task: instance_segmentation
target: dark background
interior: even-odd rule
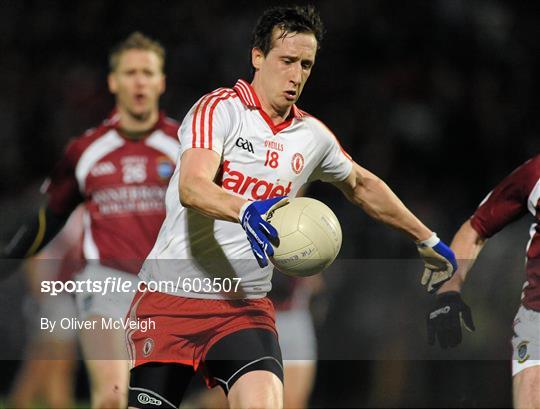
[[[409,0],[315,1],[328,30],[315,66],[298,106],[327,123],[356,161],[383,178],[416,214],[447,242],[489,191],[507,173],[538,152],[538,111],[540,47],[540,4],[532,1],[456,0]],[[167,90],[161,104],[171,117],[180,120],[200,96],[221,86],[232,86],[240,76],[250,80],[249,56],[251,31],[262,10],[275,1],[125,1],[49,2],[0,0],[0,211],[1,217],[0,240],[4,240],[20,218],[36,207],[38,185],[51,170],[68,139],[99,123],[115,104],[106,87],[107,54],[115,44],[137,29],[162,42],[167,51]],[[510,347],[511,325],[524,275],[522,266],[529,222],[525,221],[504,231],[488,245],[464,292],[474,311],[478,329],[474,336],[467,334],[464,346],[448,355],[425,346],[424,313],[431,300],[418,285],[419,275],[365,267],[364,260],[403,260],[407,264],[415,262],[415,247],[400,234],[375,223],[345,201],[334,187],[315,184],[310,193],[330,205],[343,223],[344,242],[340,258],[347,260],[346,267],[327,274],[327,292],[315,300],[314,311],[318,323],[321,355],[339,345],[351,355],[322,360],[312,404],[324,407],[354,406],[478,406],[500,407],[510,405]],[[3,389],[7,390],[15,364],[5,362]],[[20,298],[24,285],[13,284],[19,293],[4,296],[4,303]],[[493,360],[485,350],[497,350],[501,354]],[[10,343],[24,344],[23,335]]]

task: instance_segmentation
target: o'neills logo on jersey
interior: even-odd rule
[[[267,148],[282,152],[284,151],[284,147],[283,143],[281,143],[271,140],[265,140],[264,143],[265,148]]]
[[[286,186],[276,183],[269,182],[265,180],[246,175],[240,171],[232,170],[230,167],[230,161],[224,161],[223,166],[223,175],[222,186],[224,189],[232,191],[238,194],[243,195],[249,190],[253,199],[256,200],[263,200],[286,195],[290,193],[292,185],[291,181]]]

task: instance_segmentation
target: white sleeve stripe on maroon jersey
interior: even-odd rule
[[[540,198],[540,180],[538,180],[534,187],[529,195],[527,202],[528,208],[532,215],[536,216],[536,207]]]
[[[91,227],[91,221],[90,216],[87,210],[84,211],[83,218],[84,229],[83,244],[83,255],[86,260],[99,260],[100,254],[99,256],[99,251],[95,242],[93,238]]]
[[[491,196],[493,192],[494,191],[490,191],[479,204],[477,207],[477,209],[481,207],[482,205],[486,203]]]
[[[526,255],[528,254],[530,247],[537,232],[536,227],[537,229],[537,223],[534,223],[530,226],[529,231],[529,239],[526,246]]]
[[[145,144],[150,147],[155,149],[161,152],[171,159],[172,161],[176,163],[179,151],[179,144],[173,139],[169,137],[161,130],[158,130],[152,133],[150,137],[146,139]]]
[[[212,149],[213,125],[211,122],[213,117],[213,110],[215,109],[215,105],[221,101],[231,97],[231,90],[225,88],[221,88],[206,96],[203,100],[200,101],[193,119],[192,127],[193,137],[193,148],[198,148],[196,147]],[[212,106],[209,114],[207,114],[207,107],[212,101],[216,101],[213,107]],[[199,127],[199,144],[197,144],[197,124]],[[205,131],[205,126],[208,121],[208,127],[207,125],[208,132]]]
[[[86,178],[92,167],[92,166],[102,158],[120,147],[126,142],[119,136],[115,130],[111,130],[97,139],[84,151],[76,165],[75,173],[79,186],[80,191],[84,192]]]

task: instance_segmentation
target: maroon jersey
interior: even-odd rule
[[[98,260],[105,265],[136,274],[152,247],[165,216],[164,198],[170,177],[173,173],[178,154],[179,144],[176,136],[179,124],[161,114],[156,125],[144,139],[132,140],[123,137],[118,128],[118,115],[114,114],[96,128],[71,141],[51,177],[47,190],[49,194],[49,206],[56,214],[68,214],[79,202],[84,202],[86,210],[84,220],[83,253],[86,260]]]
[[[522,165],[502,181],[484,200],[471,218],[471,225],[481,237],[488,238],[494,235],[510,223],[529,212],[533,215],[534,221],[530,229],[530,240],[527,246],[526,252],[527,259],[526,264],[527,282],[525,283],[522,302],[525,307],[540,312],[540,228],[538,224],[540,217],[539,209],[540,185],[540,155],[537,155]]]

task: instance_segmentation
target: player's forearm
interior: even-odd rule
[[[469,220],[463,224],[455,235],[451,244],[451,247],[455,254],[458,264],[458,268],[451,280],[444,284],[438,292],[456,291],[460,291],[466,279],[468,273],[473,266],[487,239],[482,238],[473,228]]]
[[[240,209],[246,200],[240,197],[229,194],[215,183],[204,178],[196,178],[184,183],[180,183],[179,191],[180,193],[180,201],[183,206],[197,211],[211,218],[234,222],[238,222]]]
[[[359,206],[372,218],[403,232],[410,236],[412,239],[417,241],[424,240],[430,237],[432,233],[417,217],[413,215],[401,201],[382,180],[373,174],[364,172],[358,179],[351,194],[348,197],[350,201]]]
[[[382,184],[365,196],[367,201],[363,209],[374,218],[394,228],[403,232],[416,241],[426,240],[432,235],[432,231],[425,226],[413,213],[409,211],[397,196],[381,180]]]

